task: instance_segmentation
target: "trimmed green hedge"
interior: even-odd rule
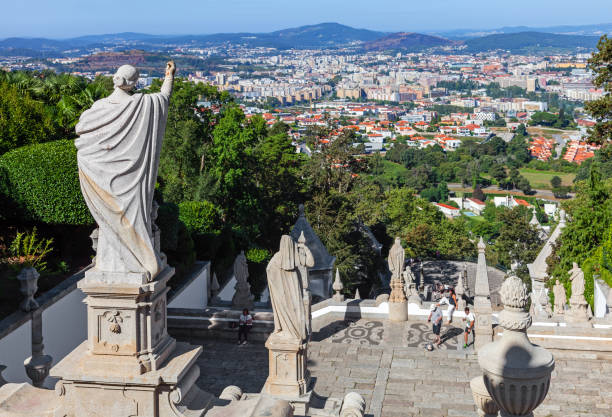
[[[80,188],[76,156],[77,151],[72,140],[60,140],[52,142],[24,146],[8,152],[0,156],[0,212],[3,220],[18,222],[41,222],[49,224],[78,225],[92,225],[94,221],[85,203]]]

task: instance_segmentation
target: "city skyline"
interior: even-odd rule
[[[161,0],[133,0],[127,10],[124,3],[113,0],[102,3],[90,4],[86,7],[73,0],[50,3],[40,0],[34,0],[26,4],[14,2],[4,6],[6,19],[0,30],[0,38],[17,37],[43,37],[59,39],[85,35],[132,32],[156,34],[202,34],[240,32],[268,32],[293,27],[329,22],[336,22],[357,28],[393,32],[440,32],[458,29],[489,30],[504,27],[519,26],[542,27],[566,25],[581,25],[604,24],[605,11],[612,13],[612,4],[605,0],[586,0],[585,4],[590,7],[574,8],[568,1],[565,7],[560,7],[558,2],[544,0],[536,3],[525,0],[516,0],[511,6],[478,0],[471,1],[469,7],[454,0],[444,0],[428,3],[385,0],[374,3],[365,0],[328,2],[318,0],[288,4],[279,0],[256,2],[241,0],[223,3],[206,1],[199,3],[180,0],[173,2],[171,9]]]

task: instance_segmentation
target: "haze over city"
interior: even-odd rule
[[[39,37],[62,38],[92,34],[131,32],[159,34],[201,34],[235,32],[266,32],[297,26],[333,21],[355,27],[391,32],[402,31],[445,31],[451,29],[492,29],[505,26],[532,26],[583,25],[604,23],[612,14],[612,2],[605,0],[587,0],[579,3],[549,0],[518,0],[511,3],[486,0],[472,0],[468,2],[453,0],[420,1],[390,0],[373,1],[361,0],[327,0],[294,1],[272,0],[193,1],[179,0],[175,1],[147,0],[88,2],[85,8],[83,1],[65,0],[51,2],[44,0],[4,2],[0,30],[0,37]]]

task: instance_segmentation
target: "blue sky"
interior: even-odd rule
[[[241,0],[68,0],[2,0],[0,23],[0,39],[11,36],[60,38],[91,34],[113,33],[126,31],[159,34],[197,34],[240,31],[263,32],[308,24],[327,22],[338,22],[352,26],[385,31],[429,31],[462,28],[490,28],[525,25],[529,26],[580,25],[612,22],[612,0],[474,0]]]

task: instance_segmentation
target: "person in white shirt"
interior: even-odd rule
[[[252,328],[253,320],[252,316],[249,313],[248,309],[244,309],[242,313],[239,318],[238,344],[247,344],[248,331]],[[244,340],[241,339],[244,337]]]
[[[466,325],[464,335],[464,344],[463,349],[467,348],[468,344],[468,336],[473,330],[473,329],[475,322],[475,317],[473,313],[472,314],[467,306],[465,309],[465,316],[462,321],[466,321]]]

